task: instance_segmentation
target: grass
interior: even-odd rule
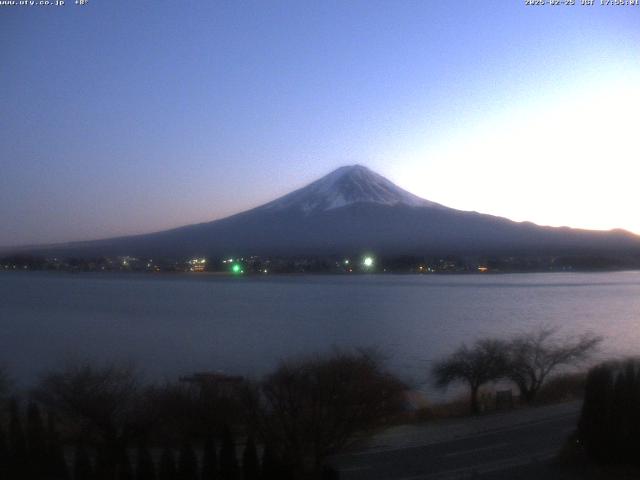
[[[521,402],[517,393],[517,389],[513,388],[513,408],[496,409],[495,391],[488,389],[484,389],[480,391],[481,414],[488,414],[536,406],[557,404],[582,399],[586,377],[586,373],[566,373],[557,375],[549,379],[539,391],[535,402],[531,404]],[[469,399],[467,394],[462,394],[446,402],[425,404],[411,412],[407,412],[393,423],[420,423],[440,419],[470,417]]]

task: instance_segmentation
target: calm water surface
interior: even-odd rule
[[[640,272],[577,274],[543,274],[432,276],[275,276],[234,278],[198,275],[77,274],[34,272],[0,272],[0,363],[4,363],[15,377],[29,383],[40,372],[76,358],[132,360],[151,378],[171,377],[198,370],[218,370],[230,373],[258,375],[270,370],[282,357],[326,350],[334,346],[377,346],[390,356],[391,367],[416,382],[424,381],[430,361],[464,342],[482,335],[503,336],[543,324],[560,326],[565,333],[592,331],[606,336],[602,355],[640,353]]]

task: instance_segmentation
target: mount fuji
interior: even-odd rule
[[[172,257],[198,255],[218,256],[237,255],[340,255],[366,251],[394,255],[414,254],[427,255],[465,254],[482,255],[519,255],[585,253],[640,253],[640,237],[622,230],[596,231],[538,226],[529,222],[516,222],[500,217],[453,209],[421,198],[406,191],[364,166],[354,165],[339,168],[309,185],[259,207],[218,220],[154,233],[86,242],[77,242],[38,249],[42,252],[64,255],[110,255],[165,256]]]

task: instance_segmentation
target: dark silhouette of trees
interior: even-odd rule
[[[189,441],[183,441],[179,454],[178,463],[178,478],[181,480],[198,480],[198,461],[193,447]]]
[[[27,476],[29,470],[27,446],[21,419],[20,408],[17,399],[13,398],[10,402],[9,407],[9,463],[8,465],[10,478],[19,478]]]
[[[122,449],[120,458],[116,470],[116,480],[134,480],[134,475],[130,459],[127,451]]]
[[[310,472],[318,473],[326,456],[344,449],[358,433],[366,433],[382,425],[402,409],[405,385],[384,369],[380,357],[373,352],[346,352],[336,351],[324,357],[316,356],[294,362],[283,363],[275,372],[266,378],[253,394],[256,427],[267,444],[286,454],[285,463],[291,464],[299,473]]]
[[[29,464],[32,478],[37,479],[43,478],[47,473],[48,461],[46,435],[44,426],[39,407],[36,403],[30,402],[27,411],[27,440]]]
[[[281,459],[269,444],[264,445],[261,466],[261,480],[285,480],[291,478],[291,476]]]
[[[578,439],[590,459],[603,464],[625,464],[640,465],[640,359],[630,359],[622,362],[609,362],[596,366],[589,371],[586,382],[584,403],[578,425]]]
[[[23,417],[18,401],[14,398],[9,403],[8,434],[6,438],[4,429],[0,424],[0,478],[14,478],[40,480],[67,480],[68,472],[62,449],[62,445],[56,431],[52,416],[48,416],[46,429],[44,424],[39,406],[33,402],[29,402],[25,417]]]
[[[218,473],[218,461],[215,443],[213,436],[210,434],[206,436],[203,447],[203,452],[201,470],[201,476],[202,480],[216,480],[219,478]]]
[[[223,429],[222,436],[220,454],[220,477],[224,480],[237,480],[239,475],[239,471],[234,439],[233,434],[229,426],[225,425]]]
[[[480,410],[478,399],[478,393],[481,386],[491,381],[495,381],[506,374],[507,366],[507,347],[503,341],[491,339],[478,340],[470,349],[464,344],[449,356],[437,362],[433,367],[432,372],[436,385],[440,388],[445,388],[452,383],[459,382],[466,384],[470,390],[470,408],[472,414],[478,414]]]
[[[598,336],[587,334],[573,338],[558,338],[556,329],[543,327],[524,334],[518,335],[507,341],[488,338],[479,340],[470,348],[464,344],[449,356],[437,362],[431,370],[437,387],[444,388],[455,382],[465,383],[470,388],[470,398],[471,412],[475,414],[479,413],[478,393],[481,386],[489,382],[505,378],[510,380],[518,387],[522,400],[527,403],[534,402],[539,391],[551,374],[562,366],[575,366],[589,358],[603,339]]]
[[[211,432],[221,431],[223,424],[237,424],[244,421],[245,415],[242,402],[236,393],[242,391],[243,384],[242,380],[232,384],[224,382],[224,378],[217,382],[215,375],[194,375],[188,377],[184,377],[178,382],[170,382],[163,385],[152,386],[144,391],[142,403],[155,433],[173,442],[179,442],[182,438],[205,439]]]
[[[532,403],[541,387],[550,374],[561,366],[576,365],[585,360],[592,354],[603,338],[589,334],[585,334],[577,338],[557,338],[557,329],[551,328],[540,328],[535,330],[515,337],[509,342],[507,352],[507,367],[506,376],[515,383],[520,392],[521,399],[528,403]]]
[[[322,470],[321,476],[322,480],[339,480],[339,472],[333,467],[329,465],[325,465]]]
[[[90,457],[85,446],[80,443],[75,448],[73,467],[73,480],[90,480],[94,478],[94,473]]]
[[[35,392],[36,398],[68,423],[73,425],[85,435],[85,439],[96,439],[97,456],[95,469],[97,476],[110,479],[115,476],[117,471],[128,468],[124,463],[124,451],[136,431],[135,424],[138,418],[136,409],[139,396],[139,382],[135,372],[130,366],[110,365],[99,367],[88,364],[72,365],[61,371],[48,373],[44,376]]]
[[[103,444],[98,444],[96,450],[94,469],[94,474],[97,480],[113,480],[116,476],[120,461],[119,451]]]
[[[65,480],[69,478],[69,473],[63,450],[63,446],[57,430],[55,418],[53,413],[49,412],[47,415],[47,426],[46,431],[48,475],[50,480]]]
[[[24,416],[14,398],[0,427],[0,478],[72,480],[236,480],[314,478],[337,478],[338,473],[326,464],[327,457],[348,447],[355,438],[381,427],[404,409],[406,386],[384,368],[382,359],[372,351],[335,351],[328,355],[308,357],[285,362],[260,382],[250,384],[241,378],[204,373],[182,378],[179,383],[143,387],[131,368],[114,365],[100,367],[84,364],[45,374],[35,391]],[[553,329],[541,329],[505,341],[486,339],[460,348],[434,365],[433,374],[439,388],[459,381],[469,386],[472,413],[478,413],[478,390],[488,382],[506,377],[516,383],[525,401],[533,401],[541,386],[557,368],[585,361],[598,345],[601,338],[590,335],[558,340]],[[640,458],[640,410],[640,369],[637,362],[591,370],[580,426],[580,439],[593,457],[607,461]],[[249,432],[239,464],[233,432]],[[76,445],[75,454],[70,456],[71,473],[64,457],[64,445]],[[166,446],[155,463],[150,447]],[[260,463],[255,440],[256,436],[264,447]],[[59,419],[65,442],[61,441],[54,419]],[[41,406],[47,407],[47,425],[42,421]],[[220,432],[218,452],[212,432]],[[202,457],[193,445],[202,446]],[[3,391],[0,369],[0,397]]]
[[[8,472],[9,454],[10,454],[4,429],[1,423],[0,426],[0,479],[8,478],[9,470]]]
[[[137,447],[136,456],[136,480],[156,480],[156,469],[149,449],[147,445],[144,441],[140,441]]]
[[[259,462],[255,442],[252,435],[249,435],[243,453],[242,462],[243,480],[260,480]]]
[[[3,405],[6,400],[6,397],[9,391],[11,383],[8,373],[4,367],[0,366],[0,401]]]
[[[261,465],[262,476],[262,480],[274,480],[278,478],[279,471],[278,468],[278,463],[273,450],[269,444],[264,446]]]
[[[159,465],[158,472],[158,480],[178,480],[177,467],[176,469],[175,458],[173,452],[169,447],[165,447],[162,452]]]
[[[189,385],[178,383],[168,383],[161,385],[155,385],[148,388],[143,394],[142,403],[152,423],[154,433],[158,434],[163,440],[178,444],[182,438],[197,436],[204,423],[208,424],[207,417],[210,413],[202,408],[197,390]]]

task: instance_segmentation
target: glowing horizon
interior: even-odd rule
[[[430,182],[428,187],[421,186],[419,160],[414,160],[415,170],[399,179],[408,189],[418,195],[451,207],[505,217],[515,221],[528,221],[541,225],[603,230],[624,229],[640,235],[640,217],[635,213],[640,202],[640,192],[635,184],[640,168],[635,164],[637,155],[637,127],[636,112],[640,111],[640,91],[635,87],[640,81],[640,69],[628,73],[624,80],[608,79],[585,87],[561,98],[542,99],[527,108],[517,104],[489,117],[486,121],[463,132],[458,131],[439,145],[425,147],[425,156],[436,160],[422,171],[427,178],[448,178],[455,173],[447,166],[465,164],[464,175],[457,175],[455,188],[442,189]],[[474,158],[476,162],[465,162],[464,158]]]

